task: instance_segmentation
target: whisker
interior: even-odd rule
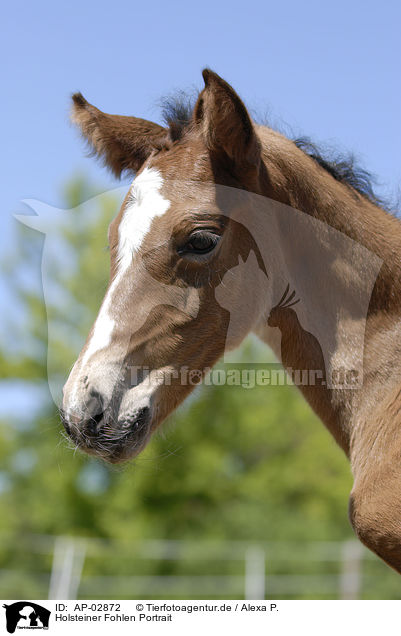
[[[280,305],[283,306],[284,306],[293,299],[296,293],[295,290],[290,294],[290,296]]]
[[[298,299],[293,302],[292,303],[283,305],[282,308],[288,308],[293,306],[300,302],[300,299]]]
[[[286,286],[284,293],[279,302],[276,306],[280,306],[286,297],[289,290],[289,284],[287,284],[287,288]]]

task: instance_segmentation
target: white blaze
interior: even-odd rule
[[[164,181],[158,170],[151,168],[146,169],[133,181],[128,202],[119,226],[119,235],[117,257],[118,261],[117,272],[104,299],[94,326],[93,333],[80,366],[84,366],[91,356],[96,352],[107,347],[110,343],[115,322],[110,313],[112,297],[125,272],[130,266],[134,254],[139,250],[144,238],[149,231],[153,219],[164,214],[170,206],[170,202],[161,195],[160,191]]]
[[[163,215],[169,209],[170,203],[159,193],[163,184],[163,180],[160,174],[156,169],[146,168],[134,181],[131,187],[130,197],[127,204],[124,214],[119,226],[119,241],[118,252],[119,272],[125,271],[129,266],[132,260],[132,255],[139,250],[144,238],[149,231],[152,221],[155,217]]]

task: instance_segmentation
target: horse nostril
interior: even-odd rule
[[[97,424],[99,424],[103,418],[104,416],[104,411],[100,412],[92,418]]]
[[[89,399],[86,404],[86,410],[89,416],[96,418],[100,415],[102,418],[104,411],[104,399],[102,395],[96,390],[92,388],[89,393]]]
[[[86,429],[87,427],[89,433],[93,435],[97,434],[99,430],[99,426],[102,421],[104,417],[104,412],[102,411],[91,417],[91,419],[86,422],[85,423]]]
[[[99,431],[99,427],[105,415],[105,406],[103,396],[92,387],[86,395],[86,399],[82,399],[82,404],[79,408],[71,409],[60,409],[60,415],[64,428],[68,435],[73,438],[77,438],[88,433],[91,436],[96,436]]]
[[[84,412],[84,416],[80,424],[81,428],[91,435],[97,435],[100,423],[102,422],[105,413],[104,400],[102,395],[98,391],[93,388],[92,387],[89,393],[89,398],[86,403]]]

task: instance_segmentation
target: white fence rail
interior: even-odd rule
[[[174,590],[185,590],[189,597],[226,597],[241,596],[246,599],[262,599],[301,595],[305,589],[316,590],[333,598],[350,599],[360,599],[363,579],[363,561],[376,558],[354,539],[345,542],[267,543],[253,544],[246,542],[208,542],[152,540],[137,542],[117,542],[91,538],[36,536],[28,537],[25,548],[19,544],[19,550],[25,549],[42,556],[48,570],[48,599],[102,598],[116,598],[116,590],[124,590],[127,597],[173,598]],[[95,575],[99,568],[90,567],[85,572],[85,564],[108,559],[131,559],[128,573],[113,575],[113,567],[108,567],[105,574]],[[145,562],[171,562],[183,566],[183,573],[164,573],[150,574],[144,573],[139,564]],[[0,570],[0,578],[11,580],[18,570]],[[277,566],[279,561],[286,561],[283,574]],[[307,565],[305,574],[300,564]],[[40,575],[42,582],[45,575],[43,571]],[[211,573],[205,573],[209,564]],[[118,572],[120,568],[116,564],[114,571]],[[190,569],[197,574],[187,573]]]

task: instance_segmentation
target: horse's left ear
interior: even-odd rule
[[[208,149],[217,153],[223,153],[238,167],[245,165],[258,167],[260,160],[260,144],[250,117],[242,101],[230,85],[218,75],[209,69],[204,69],[202,73],[205,83],[205,87],[200,94],[194,109],[194,122],[201,127]]]

